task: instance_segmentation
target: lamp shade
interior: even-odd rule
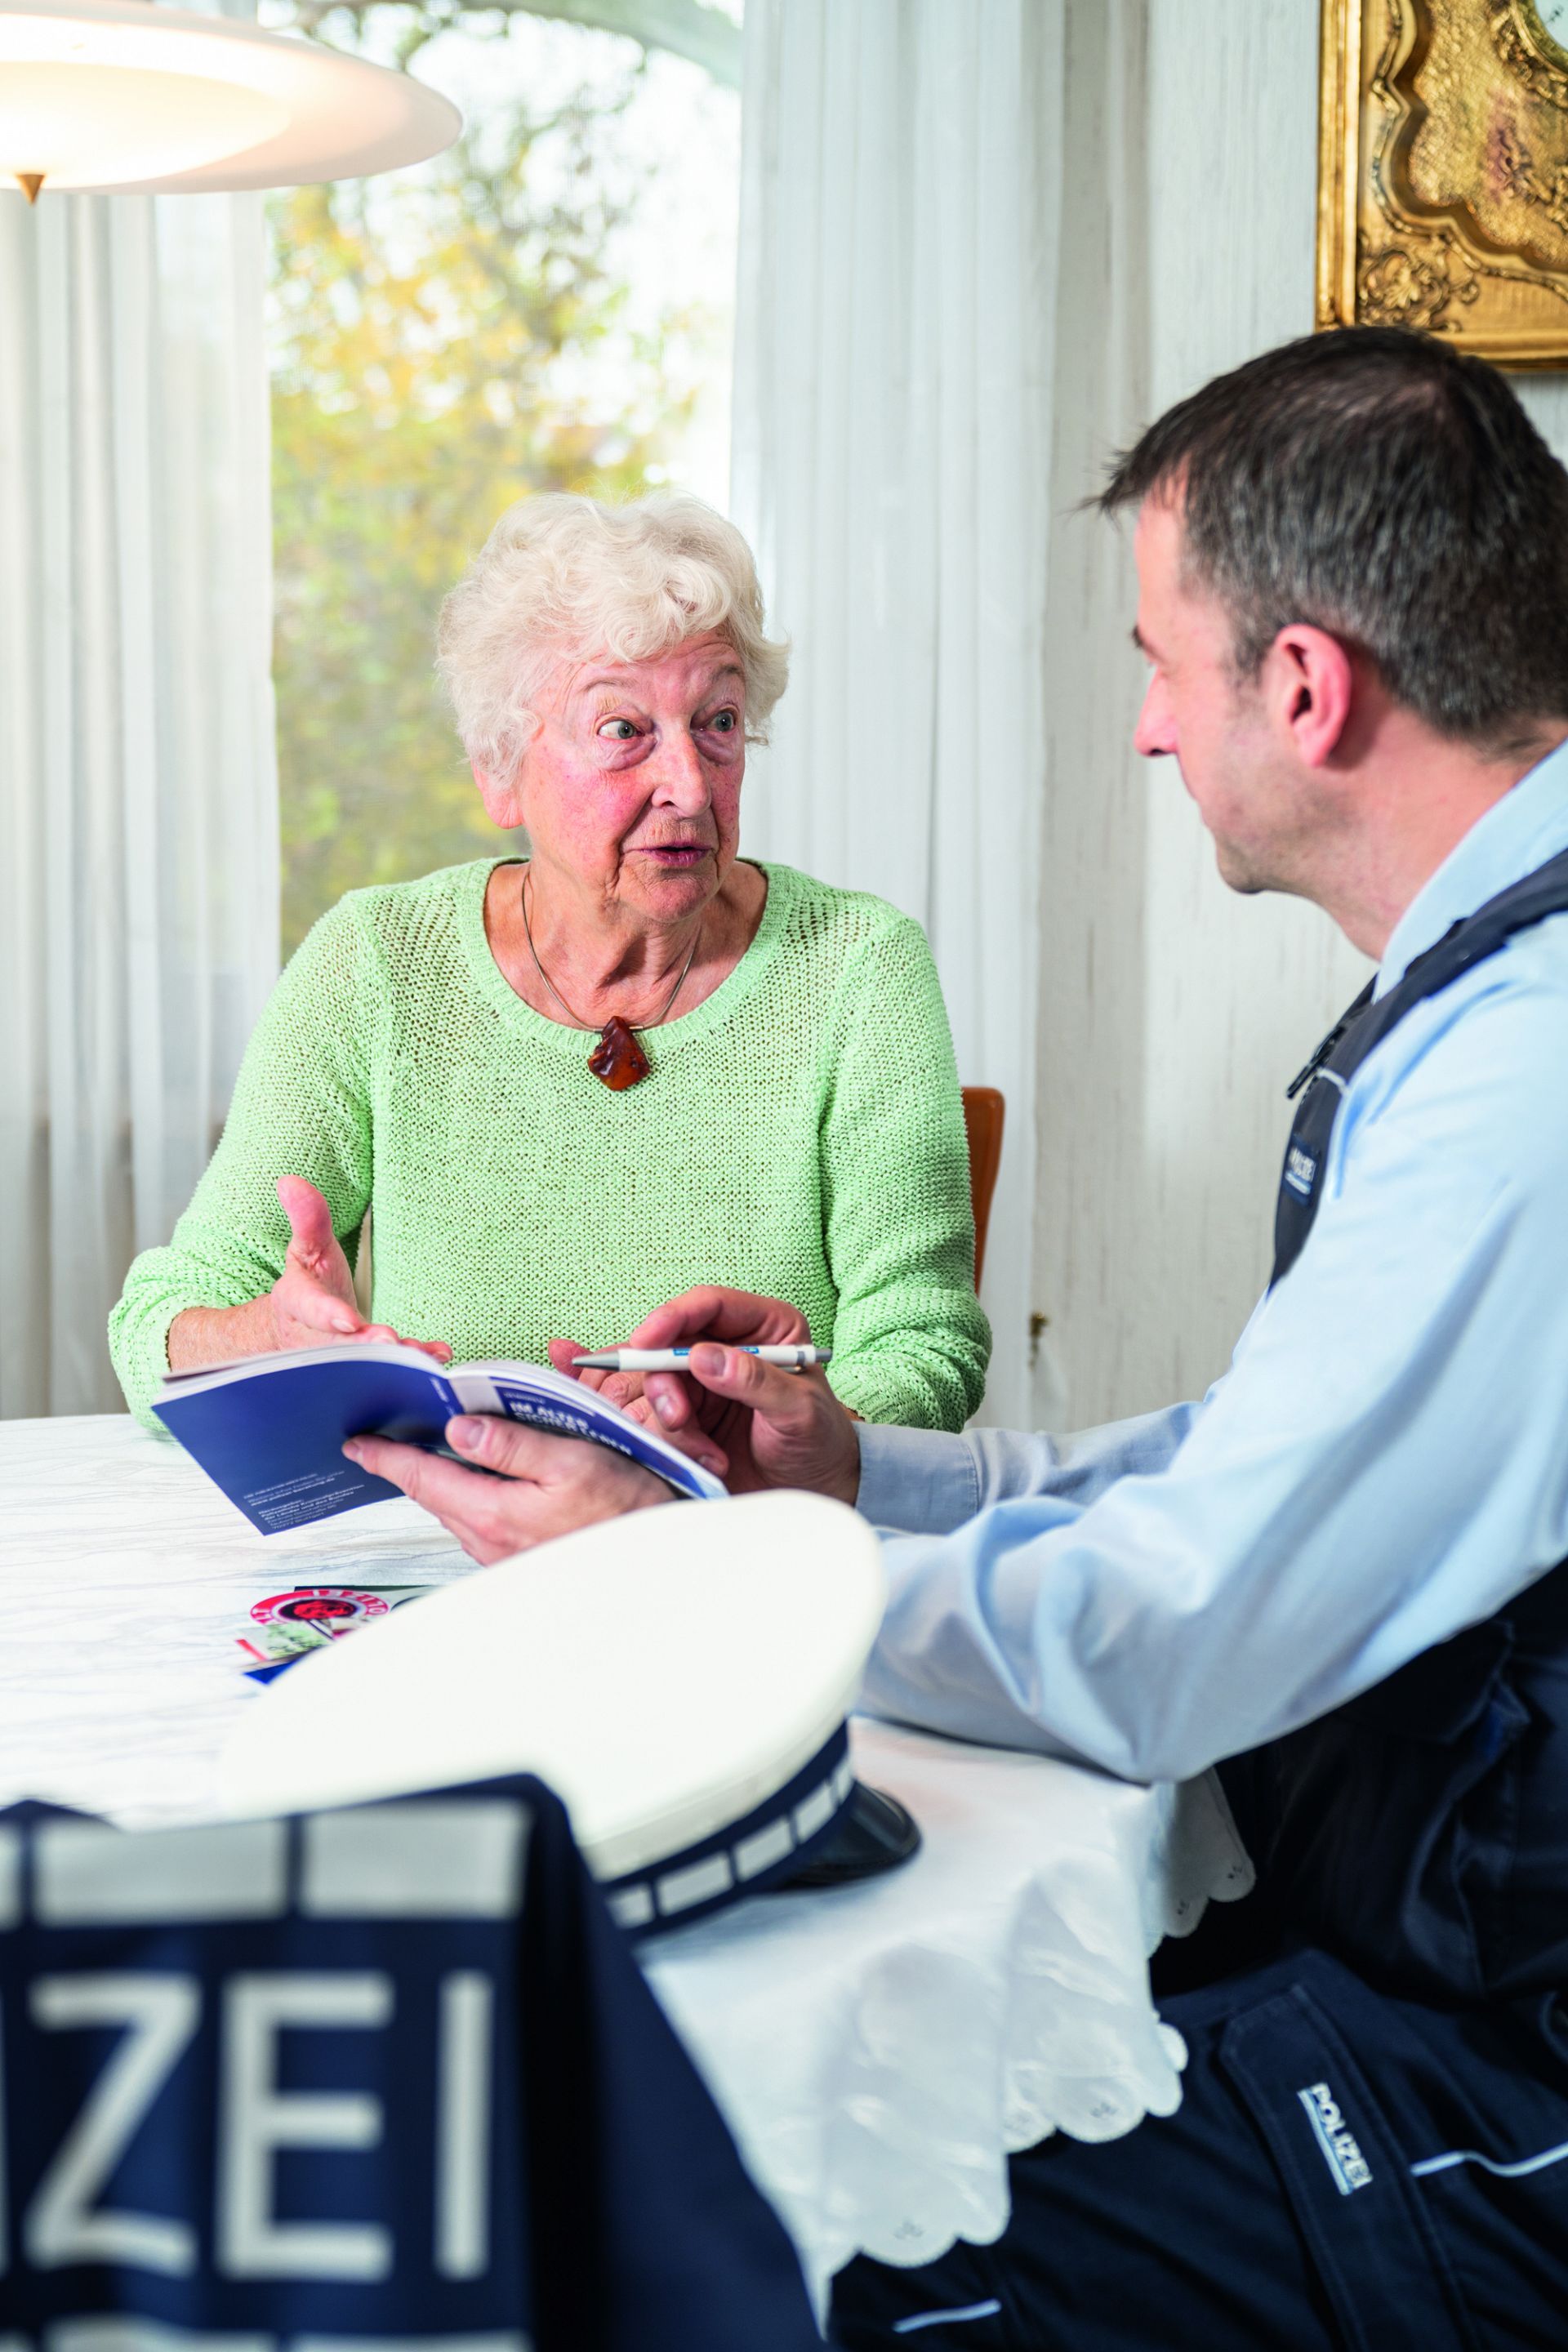
[[[16,179],[32,198],[39,189],[151,193],[268,188],[363,175],[425,160],[452,143],[462,120],[449,101],[405,75],[255,26],[169,8],[156,0],[0,0],[0,175]]]

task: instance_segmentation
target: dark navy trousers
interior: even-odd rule
[[[1568,2028],[1552,1996],[1468,2011],[1425,2005],[1375,1990],[1326,1953],[1305,1948],[1161,2003],[1189,2050],[1181,2108],[1108,2144],[1089,2145],[1058,2135],[1012,2162],[1013,2219],[994,2246],[958,2245],[936,2263],[905,2272],[860,2259],[839,2274],[833,2339],[847,2352],[1562,2352],[1568,2345]]]

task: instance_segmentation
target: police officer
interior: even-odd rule
[[[1137,748],[1175,757],[1232,887],[1310,898],[1378,965],[1373,982],[1301,1074],[1278,1202],[1274,1275],[1225,1376],[1204,1400],[1072,1440],[856,1428],[819,1378],[777,1373],[717,1343],[648,1387],[667,1427],[728,1461],[733,1483],[807,1485],[844,1496],[886,1529],[892,1600],[866,1687],[876,1710],[963,1737],[1081,1758],[1133,1780],[1185,1779],[1216,1763],[1260,1876],[1256,1895],[1209,1914],[1163,2008],[1189,2050],[1180,2110],[1100,2147],[1058,2137],[1013,2163],[1013,2219],[1002,2240],[909,2272],[858,2261],[839,2279],[835,2326],[844,2347],[1237,2352],[1547,2347],[1568,2335],[1568,479],[1499,373],[1434,340],[1363,329],[1287,345],[1215,381],[1163,415],[1116,467],[1102,505],[1137,508],[1138,639],[1151,670]],[[517,1542],[637,1500],[567,1445],[496,1427],[470,1454],[524,1481],[509,1491],[450,1464],[384,1457],[457,1528],[502,1498]],[[635,1336],[644,1345],[796,1337],[782,1307],[710,1290],[663,1309]]]

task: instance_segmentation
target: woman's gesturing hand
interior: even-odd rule
[[[268,1296],[274,1329],[273,1347],[281,1351],[341,1340],[397,1341],[401,1336],[389,1326],[370,1323],[359,1311],[347,1257],[334,1232],[328,1202],[319,1190],[306,1180],[289,1174],[278,1180],[278,1194],[290,1225],[290,1239],[282,1271]],[[423,1349],[440,1361],[450,1361],[452,1350],[445,1342],[408,1339],[405,1343]]]
[[[318,1189],[304,1179],[288,1174],[278,1181],[278,1193],[289,1223],[290,1238],[282,1271],[268,1294],[233,1307],[189,1307],[175,1316],[168,1329],[165,1350],[171,1370],[184,1372],[258,1354],[348,1341],[397,1341],[402,1337],[389,1326],[370,1324],[360,1313],[345,1254],[334,1233],[328,1203]],[[404,1340],[446,1363],[451,1360],[452,1349],[442,1341]]]
[[[853,1419],[834,1395],[822,1370],[789,1372],[739,1351],[744,1346],[805,1344],[811,1337],[804,1317],[789,1303],[705,1285],[657,1309],[631,1336],[628,1345],[649,1349],[690,1346],[689,1374],[647,1373],[643,1410],[670,1440],[724,1479],[733,1494],[783,1486],[810,1489],[853,1504],[859,1486],[859,1454]]]

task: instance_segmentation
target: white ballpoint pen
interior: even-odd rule
[[[689,1346],[663,1349],[616,1349],[574,1358],[574,1368],[624,1371],[680,1370],[686,1368],[691,1350]],[[734,1351],[750,1355],[766,1364],[798,1371],[830,1362],[833,1350],[807,1346],[739,1346]],[[693,1343],[726,1346],[731,1343],[713,1341]]]

